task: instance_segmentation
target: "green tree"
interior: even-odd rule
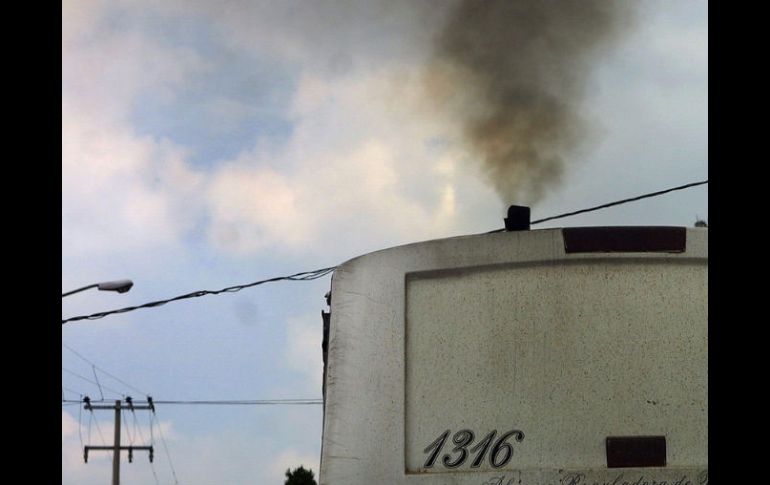
[[[302,466],[300,466],[293,471],[293,472],[289,469],[287,469],[286,474],[286,480],[284,485],[317,485],[314,475],[313,471],[309,469],[306,469]]]

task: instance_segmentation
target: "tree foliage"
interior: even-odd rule
[[[286,475],[286,480],[284,485],[317,485],[314,475],[313,471],[309,469],[306,469],[302,466],[300,466],[293,471],[287,468]]]

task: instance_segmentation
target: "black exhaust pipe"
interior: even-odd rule
[[[521,231],[530,230],[530,207],[511,205],[508,209],[508,217],[504,219],[506,231]]]

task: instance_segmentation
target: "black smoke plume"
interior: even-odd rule
[[[578,152],[590,135],[589,127],[580,113],[592,70],[601,56],[609,50],[632,25],[634,2],[613,0],[462,0],[454,4],[444,27],[436,36],[432,66],[428,78],[428,91],[444,110],[444,114],[458,124],[461,140],[472,156],[480,161],[489,179],[504,202],[535,202],[551,184],[558,183],[568,160]]]

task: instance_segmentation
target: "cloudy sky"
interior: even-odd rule
[[[126,1],[64,0],[62,22],[62,291],[101,281],[130,277],[136,284],[129,294],[88,291],[62,299],[63,318],[331,266],[370,251],[400,244],[500,228],[508,203],[529,204],[535,219],[707,178],[708,96],[707,1],[643,1],[635,11],[619,16],[596,42],[542,69],[542,51],[527,51],[515,37],[484,48],[498,56],[464,64],[448,53],[447,26],[456,23],[460,0],[323,0],[247,1],[212,0]],[[321,316],[330,277],[311,282],[281,282],[224,295],[212,296],[62,326],[62,383],[64,399],[141,397],[136,388],[160,400],[320,398],[321,394]],[[321,406],[166,406],[158,406],[155,437],[161,427],[179,484],[280,484],[286,467],[302,464],[319,469]],[[543,227],[586,225],[693,225],[697,218],[708,219],[707,188],[703,187],[559,221]],[[111,441],[111,413],[84,414],[76,405],[62,406],[62,475],[64,484],[102,484],[110,475],[110,453],[95,453],[83,464],[81,445]],[[474,123],[491,113],[496,126],[515,126],[535,113],[531,103],[493,112],[518,91],[509,84],[533,80],[549,92],[544,106],[565,107],[566,117],[534,134],[475,138]],[[125,484],[175,483],[168,457],[158,442],[153,469],[141,453],[121,468]],[[500,152],[537,154],[501,172],[489,168]],[[562,18],[583,18],[583,32],[601,32],[600,16],[566,10]],[[137,412],[136,423],[127,415],[131,437],[150,434],[147,412]],[[499,145],[499,139],[534,140],[533,146]],[[503,82],[479,73],[490,67]],[[522,69],[517,55],[537,68]]]

